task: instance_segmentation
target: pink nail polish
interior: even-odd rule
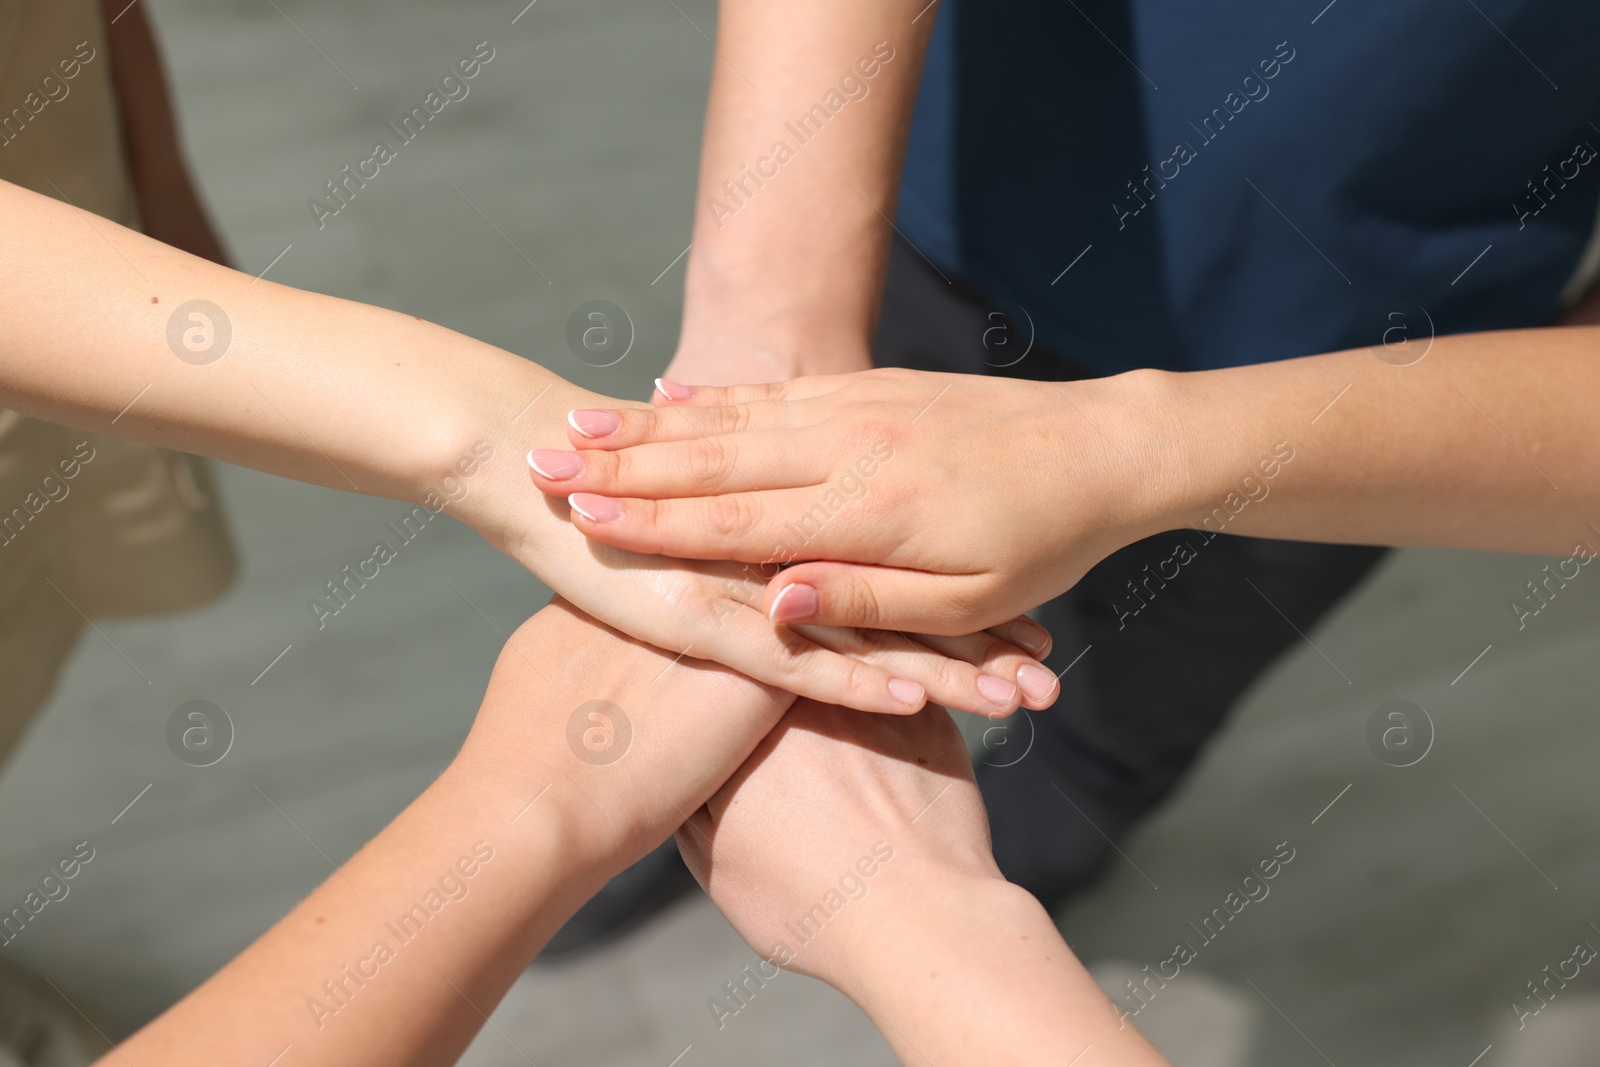
[[[775,597],[768,617],[773,623],[788,624],[803,622],[812,618],[816,615],[820,606],[820,597],[815,587],[799,582],[786,585]]]
[[[1043,667],[1032,664],[1025,664],[1017,670],[1017,685],[1030,700],[1039,702],[1049,698],[1056,688],[1057,680],[1053,672]]]
[[[584,470],[584,461],[582,456],[575,452],[546,449],[535,449],[529,452],[527,459],[531,468],[544,478],[552,480],[566,480],[574,477]]]
[[[987,702],[998,705],[1008,705],[1014,702],[1018,687],[1014,684],[994,676],[983,674],[978,677],[976,684],[978,691]]]
[[[621,506],[611,498],[588,493],[574,493],[567,498],[570,507],[590,522],[601,523],[613,521],[621,516]]]
[[[1019,618],[1011,623],[1007,631],[1007,639],[1033,656],[1042,656],[1049,644],[1049,634],[1044,628],[1025,618]]]
[[[897,700],[910,707],[919,707],[925,702],[925,691],[923,686],[908,680],[895,678],[888,681],[888,688],[891,695]]]
[[[665,378],[656,378],[655,383],[656,390],[666,399],[672,401],[685,401],[693,397],[693,390],[689,387]]]
[[[621,425],[621,418],[615,411],[580,409],[570,411],[567,418],[570,426],[578,433],[587,438],[593,439],[607,436],[617,431]]]

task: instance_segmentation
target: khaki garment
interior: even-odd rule
[[[229,583],[236,565],[207,467],[203,460],[101,434],[50,424],[0,408],[0,763],[9,755],[30,719],[47,698],[87,618],[132,616],[191,607],[217,596]],[[101,12],[95,0],[0,0],[0,178],[133,228],[140,225],[123,149]]]

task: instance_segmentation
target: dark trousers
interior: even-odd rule
[[[1048,665],[1062,676],[1063,692],[1054,707],[1042,713],[1022,713],[1002,727],[976,773],[989,809],[996,858],[1006,876],[1051,904],[1092,882],[1114,855],[1112,845],[1174,789],[1241,693],[1310,627],[1382,559],[1385,549],[1217,536],[1210,540],[1193,530],[1158,535],[1122,549],[1093,568],[1074,588],[1034,613],[1056,639]],[[969,374],[993,373],[1040,380],[1067,380],[1095,376],[1070,358],[1029,342],[1026,315],[1014,309],[1008,314],[957,282],[948,281],[917,253],[896,242],[874,349],[877,365]],[[1151,573],[1173,573],[1169,561],[1181,540],[1195,553],[1170,582],[1148,581]]]

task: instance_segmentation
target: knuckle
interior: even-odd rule
[[[743,495],[730,494],[708,498],[706,502],[706,523],[711,533],[719,538],[731,538],[743,535],[752,528],[754,520],[753,507]]]
[[[980,641],[976,654],[976,662],[983,665],[1002,664],[1027,658],[1025,653],[1020,652],[1004,640],[994,635],[985,632],[979,635]]]
[[[928,686],[930,691],[942,690],[951,693],[966,693],[974,689],[979,671],[973,666],[930,652],[934,658],[932,670],[933,684]]]
[[[736,434],[745,431],[750,426],[750,410],[748,406],[743,404],[736,404],[720,409],[722,422],[720,432],[724,434]]]
[[[637,453],[630,450],[623,450],[614,452],[596,451],[585,456],[585,471],[589,484],[598,487],[612,488],[625,487],[630,489],[637,488],[639,476],[644,473]]]
[[[664,519],[661,506],[656,502],[649,500],[638,500],[630,505],[629,525],[634,535],[629,546],[632,550],[649,554],[659,553],[663,547]]]
[[[664,425],[661,412],[652,408],[629,409],[623,413],[624,429],[628,443],[653,440],[661,436]]]
[[[691,444],[686,454],[687,472],[692,485],[709,490],[721,489],[728,481],[728,471],[732,464],[729,447],[715,439],[702,439]]]
[[[958,583],[954,588],[947,590],[935,599],[952,632],[957,634],[971,630],[975,619],[984,614],[987,608],[983,591],[976,584]]]
[[[843,679],[843,692],[854,698],[858,702],[873,702],[879,687],[879,675],[876,670],[860,660],[847,659],[845,673]]]
[[[836,587],[843,615],[853,624],[860,626],[874,626],[885,622],[877,596],[869,584],[855,577]]]
[[[840,463],[846,466],[860,466],[863,470],[872,469],[873,449],[888,438],[885,427],[876,420],[863,420],[847,426],[838,437],[842,448],[839,458]]]

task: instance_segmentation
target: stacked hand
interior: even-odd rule
[[[681,851],[714,901],[763,961],[754,980],[772,979],[778,966],[819,977],[852,998],[872,1019],[905,1063],[1066,1064],[1093,1046],[1097,1063],[1152,1066],[1166,1063],[1111,1004],[1060,937],[1042,905],[1001,878],[990,853],[986,817],[962,741],[950,718],[934,709],[908,718],[875,717],[798,701],[737,772],[677,833]]]
[[[593,541],[629,550],[698,559],[734,559],[780,571],[767,587],[763,605],[775,622],[895,628],[952,635],[1003,623],[1070,587],[1090,566],[1120,546],[1165,528],[1156,495],[1173,477],[1133,416],[1161,380],[1137,375],[1066,385],[878,369],[763,386],[690,388],[663,381],[654,408],[574,412],[568,450],[537,450],[529,456],[535,484],[571,502],[574,523]]]
[[[598,618],[671,653],[718,661],[762,682],[805,696],[866,711],[904,714],[920,709],[926,700],[973,713],[1005,716],[1021,706],[1037,709],[1049,706],[1060,691],[1053,674],[1038,661],[1049,652],[1049,634],[1025,618],[1007,619],[987,631],[976,625],[924,634],[904,627],[773,626],[760,608],[766,576],[756,567],[724,562],[731,553],[684,559],[642,555],[628,549],[589,542],[566,519],[579,517],[565,502],[530,495],[522,464],[509,456],[488,464],[461,505],[459,513],[501,549],[541,576],[559,593]],[[615,403],[611,399],[563,387],[562,402]],[[562,410],[550,397],[540,403]],[[650,412],[643,406],[621,412]]]

